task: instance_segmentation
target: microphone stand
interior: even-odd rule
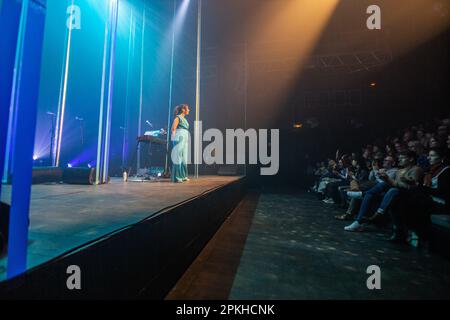
[[[126,132],[125,127],[121,126],[120,125],[120,129],[122,132],[122,147],[121,162],[121,166],[122,172],[124,172],[126,171],[125,164],[125,136]]]
[[[55,117],[56,115],[52,113],[46,113],[51,116],[51,122],[50,137],[51,141],[50,142],[50,147],[49,156],[50,166],[54,165],[53,164],[53,151],[55,132]]]
[[[81,139],[81,147],[83,150],[84,146],[84,119],[79,118],[77,119],[80,123],[80,127]]]
[[[81,139],[81,146],[83,150],[84,148],[84,123],[82,119],[80,122]]]
[[[82,118],[76,117],[75,120],[79,121],[80,125],[80,133],[81,135],[80,140],[81,138],[80,153],[79,152],[80,156],[83,152],[84,150],[84,118]]]

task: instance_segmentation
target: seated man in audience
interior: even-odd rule
[[[448,150],[435,148],[430,150],[429,155],[430,169],[424,178],[422,187],[410,190],[401,194],[397,205],[392,211],[393,223],[393,234],[389,240],[393,242],[406,242],[407,228],[414,230],[422,239],[426,239],[428,235],[431,214],[450,214],[450,167],[446,163],[446,159],[448,154]]]
[[[318,192],[319,185],[323,177],[324,177],[329,173],[328,169],[325,165],[325,162],[320,162],[316,164],[316,168],[314,172],[314,180],[315,178],[314,184],[311,189],[312,191],[317,192]]]
[[[425,134],[423,130],[424,129],[419,128],[416,134],[417,138],[417,139],[423,147],[425,147],[427,143],[426,144],[426,139]]]
[[[342,180],[338,173],[338,166],[335,160],[329,160],[328,165],[327,173],[326,175],[322,177],[318,185],[317,190],[318,193],[324,195],[327,185],[331,182]]]
[[[326,165],[325,167],[325,162],[318,162],[316,166],[317,168],[315,172],[314,173],[315,176],[320,177],[325,176],[328,172]]]
[[[376,177],[377,183],[374,187],[367,191],[364,197],[357,217],[355,221],[350,225],[345,227],[344,230],[349,231],[363,231],[362,219],[368,212],[371,206],[373,201],[375,197],[380,197],[389,190],[392,186],[388,183],[396,178],[397,168],[394,168],[395,161],[392,157],[388,156],[384,160],[383,165],[383,169],[381,169],[376,173]]]
[[[415,152],[417,155],[417,165],[423,169],[424,171],[428,170],[429,164],[428,159],[428,155],[425,151],[423,145],[417,140],[413,140],[408,143],[408,149],[411,151]]]
[[[351,164],[350,159],[347,155],[343,155],[341,159],[339,160],[339,164],[337,168],[333,173],[338,179],[337,181],[333,181],[327,184],[325,191],[325,199],[323,200],[325,203],[332,204],[339,202],[340,199],[338,189],[341,186],[347,186],[350,184],[351,168]]]
[[[396,143],[395,141],[394,147],[397,154],[401,153],[401,152],[405,151],[405,147],[402,143],[397,141]]]
[[[394,157],[395,155],[395,149],[393,145],[387,144],[385,147],[385,149],[386,155]]]
[[[363,148],[362,152],[362,156],[364,160],[369,161],[371,159],[372,153],[370,148],[366,147],[367,148]]]
[[[433,148],[440,148],[440,145],[438,139],[436,139],[436,138],[432,136],[430,139],[429,143],[430,149]]]
[[[423,178],[423,171],[417,164],[417,155],[412,151],[404,152],[399,155],[399,166],[402,168],[397,172],[394,180],[385,175],[384,178],[386,182],[391,188],[386,193],[383,198],[383,200],[375,213],[369,220],[373,222],[385,213],[385,212],[402,191],[406,190],[410,190],[418,186]]]
[[[362,160],[356,158],[352,160],[352,164],[349,175],[350,179],[350,185],[341,187],[339,187],[340,198],[341,204],[347,204],[347,191],[361,191],[361,185],[366,183],[369,179],[369,175],[372,169],[372,162],[368,161],[364,163]]]
[[[447,126],[443,125],[440,125],[437,131],[436,139],[437,139],[440,146],[442,146],[446,144],[446,142],[448,134],[448,130]]]
[[[368,161],[366,162],[366,166],[359,169],[357,175],[352,175],[349,189],[342,189],[341,197],[343,202],[348,202],[348,207],[346,213],[341,215],[337,215],[334,217],[338,220],[353,220],[358,210],[362,197],[363,192],[367,191],[371,188],[376,184],[375,179],[375,173],[381,166],[381,162],[378,160],[373,160],[372,162]]]

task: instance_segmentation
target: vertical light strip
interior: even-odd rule
[[[59,90],[57,110],[56,124],[54,129],[53,136],[53,148],[51,151],[51,165],[56,167],[56,158],[58,142],[58,136],[61,111],[63,91],[65,75],[65,67],[67,59],[67,48],[69,44],[68,39],[70,29],[66,25],[65,30],[65,36],[64,45],[65,43],[63,59],[61,69],[61,74]]]
[[[196,81],[196,108],[195,127],[194,140],[196,145],[200,146],[200,138],[199,125],[200,115],[201,81],[201,50],[202,28],[202,0],[198,0],[198,16],[197,21],[198,19],[197,32],[197,58]],[[199,155],[202,152],[199,147],[198,147],[196,152],[194,156],[195,160],[195,178],[199,178],[199,167],[198,163],[200,162]]]
[[[39,91],[40,72],[46,11],[46,1],[42,0],[42,7],[38,8],[30,4],[31,0],[22,0],[19,34],[17,38],[22,47],[17,49],[15,54],[20,56],[19,62],[16,66],[16,90],[14,98],[16,115],[13,131],[13,163],[14,177],[12,181],[8,245],[7,277],[10,279],[24,272],[27,266],[29,216],[33,161],[32,160],[35,138],[35,133]],[[17,7],[11,10],[19,10]]]
[[[8,227],[11,231],[8,236],[8,251],[7,278],[10,279],[26,271],[27,266],[28,230],[28,225],[24,226],[24,211],[23,204],[27,203],[28,209],[26,209],[27,219],[29,214],[30,189],[27,194],[20,194],[25,199],[21,199],[20,204],[15,202],[16,194],[19,188],[23,192],[23,185],[20,185],[22,178],[19,174],[17,182],[12,181],[11,203],[11,207],[10,211],[11,215]],[[29,5],[29,0],[23,0],[22,3],[16,51],[10,109],[10,121],[8,135],[12,134],[8,139],[8,143],[12,148],[7,148],[11,154],[15,154],[16,143],[20,143],[20,141],[15,141],[13,134],[17,132],[17,115],[19,106],[20,84],[22,72],[22,68],[24,49],[25,36],[27,25]],[[15,115],[11,119],[11,112]],[[14,162],[14,156],[11,161]]]
[[[19,91],[20,87],[20,78],[18,78],[20,74],[21,68],[21,64],[23,53],[23,42],[24,40],[22,34],[25,32],[26,22],[28,11],[28,1],[25,2],[27,3],[23,3],[21,14],[21,18],[19,26],[17,46],[16,47],[16,53],[12,87],[10,107],[9,118],[8,123],[9,123],[7,135],[7,140],[5,162],[3,175],[5,184],[8,180],[9,173],[12,174],[13,168],[10,168],[10,159],[12,162],[14,151],[13,153],[14,146],[13,139],[14,141],[13,131],[16,126],[17,120],[17,116],[16,107],[18,103],[18,96],[17,92]]]
[[[173,98],[173,79],[174,67],[175,45],[176,19],[176,14],[177,4],[176,0],[173,1],[174,6],[173,17],[173,24],[171,50],[171,58],[170,75],[169,94],[168,111],[167,134],[166,148],[165,171],[165,175],[167,176],[169,171],[168,167],[170,162],[168,161],[169,155],[169,144],[171,133],[171,121]]]
[[[57,124],[58,129],[57,133],[56,158],[55,162],[55,166],[60,166],[60,159],[62,138],[64,121],[65,112],[67,95],[67,90],[69,70],[70,60],[71,43],[72,29],[72,24],[70,24],[68,34],[66,54],[65,62],[64,79],[62,97],[61,105],[58,109]],[[74,4],[74,0],[72,0],[72,7]]]
[[[113,97],[114,75],[116,43],[116,39],[118,20],[119,0],[113,0],[113,9],[112,30],[110,38],[110,55],[108,95],[107,115],[106,119],[105,142],[103,172],[102,182],[107,184],[109,177],[109,165],[110,145],[111,123]]]
[[[19,76],[21,71],[21,65],[23,54],[23,48],[24,36],[28,11],[28,0],[22,3],[21,13],[18,34],[18,38],[16,48],[16,54],[15,58],[13,79],[10,106],[8,125],[5,159],[4,171],[3,175],[5,184],[8,180],[9,176],[13,169],[12,167],[10,171],[10,160],[12,161],[14,145],[13,140],[13,133],[15,129],[17,121],[17,114],[16,110],[18,101],[18,92],[20,88],[20,80]]]
[[[139,108],[138,131],[138,136],[142,136],[142,122],[143,100],[143,96],[144,74],[144,54],[145,36],[146,14],[146,8],[144,3],[143,17],[142,22],[142,28],[141,51],[141,59],[140,82],[140,101]],[[137,170],[140,169],[140,157],[141,155],[140,144],[138,144],[137,157]]]
[[[106,82],[106,65],[108,44],[109,24],[111,17],[112,8],[112,4],[110,1],[109,6],[108,20],[105,22],[104,39],[103,58],[102,73],[101,96],[99,114],[99,122],[98,139],[97,150],[96,173],[96,184],[101,184],[100,176],[102,169],[102,161],[101,161],[103,146],[103,133],[104,111],[105,90]]]
[[[126,84],[126,89],[125,106],[124,119],[122,143],[122,169],[126,170],[125,168],[127,157],[129,129],[130,105],[130,85],[132,73],[132,69],[134,60],[135,44],[135,27],[136,25],[134,15],[133,7],[130,7],[130,23],[128,45],[127,77]]]
[[[245,46],[244,51],[245,56],[244,59],[245,68],[244,75],[244,87],[245,85],[244,92],[244,129],[246,132],[247,128],[247,118],[248,98],[248,92],[249,72],[249,61],[248,54],[249,56],[248,48],[248,44],[246,39],[244,46]],[[247,161],[244,166],[244,175],[247,175]]]
[[[3,83],[0,87],[0,169],[2,182],[7,182],[8,178],[9,177],[3,176],[4,171],[7,172],[5,164],[5,155],[9,156],[8,150],[6,150],[9,125],[12,88],[13,84],[16,56],[12,53],[16,53],[18,37],[17,36],[20,24],[20,20],[21,8],[19,3],[6,2],[0,10],[0,28],[5,35],[0,38],[0,47],[2,48],[0,52],[0,83]],[[0,183],[0,197],[1,195],[2,183]],[[9,19],[4,19],[7,15]]]

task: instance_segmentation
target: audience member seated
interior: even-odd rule
[[[330,182],[326,185],[325,194],[325,198],[323,201],[326,203],[338,203],[340,198],[339,197],[338,187],[343,186],[348,186],[350,183],[351,175],[350,160],[348,156],[344,155],[339,161],[337,168],[332,172],[337,179],[337,180]]]
[[[356,165],[358,174],[351,177],[350,187],[347,189],[341,188],[341,194],[342,202],[348,203],[346,214],[334,216],[337,220],[353,220],[359,207],[362,197],[362,193],[370,189],[376,184],[374,170],[378,170],[380,167],[380,161],[374,160],[371,162],[367,161],[366,168],[360,168],[357,160],[353,160]]]
[[[383,200],[374,215],[368,220],[373,222],[385,213],[388,208],[404,190],[410,190],[417,187],[422,182],[423,176],[423,171],[420,167],[416,165],[417,161],[417,155],[412,150],[399,155],[399,167],[402,168],[397,171],[395,179],[392,179],[385,175],[385,181],[390,187],[390,188],[383,198]]]
[[[383,164],[383,168],[379,170],[375,173],[376,177],[377,183],[374,187],[367,191],[364,197],[358,214],[354,222],[343,229],[346,231],[362,231],[363,229],[362,219],[366,216],[374,200],[380,197],[386,193],[391,187],[390,182],[396,179],[396,174],[398,169],[394,167],[394,159],[388,155],[384,160]]]
[[[401,194],[398,204],[392,211],[393,223],[393,234],[389,240],[395,242],[405,242],[408,228],[414,230],[420,239],[427,240],[430,223],[430,214],[450,214],[450,167],[445,162],[447,158],[448,150],[442,149],[431,149],[429,153],[430,170],[424,177],[423,182],[423,186],[410,190]]]
[[[323,162],[317,168],[315,172],[316,181],[312,190],[320,193],[321,197],[326,197],[325,202],[340,204],[342,208],[346,208],[345,214],[335,215],[337,220],[354,220],[352,224],[345,227],[345,231],[363,231],[363,219],[367,219],[371,223],[376,223],[378,219],[387,216],[387,212],[391,213],[393,225],[393,231],[390,240],[396,242],[405,242],[408,233],[413,235],[417,234],[420,239],[427,239],[430,222],[430,215],[450,214],[450,168],[446,162],[450,148],[450,118],[442,120],[438,119],[400,130],[395,135],[382,139],[378,136],[372,144],[367,144],[361,148],[361,160],[357,162],[358,157],[356,152],[349,152],[350,156],[339,157],[339,148],[336,154],[335,160],[330,160],[327,168]],[[401,169],[397,169],[394,165],[397,160]],[[370,211],[375,213],[370,217]]]
[[[324,195],[326,190],[327,185],[332,182],[340,181],[341,179],[341,175],[339,174],[337,162],[333,160],[329,160],[328,165],[327,172],[324,176],[323,175],[318,183],[317,190],[316,190],[319,194]]]
[[[347,191],[360,191],[360,185],[368,181],[369,173],[372,167],[370,161],[365,167],[362,163],[362,160],[358,160],[355,154],[352,158],[351,169],[350,167],[349,176],[350,184],[346,186],[341,186],[338,188],[339,194],[339,203],[342,208],[346,209],[348,204]]]

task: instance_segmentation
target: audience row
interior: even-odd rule
[[[371,224],[378,226],[388,224],[392,226],[392,234],[388,241],[404,243],[408,241],[415,243],[429,240],[430,216],[434,214],[450,214],[450,168],[449,164],[450,136],[449,131],[450,119],[444,119],[433,126],[429,124],[411,127],[400,132],[399,136],[387,137],[384,141],[380,140],[362,148],[360,155],[356,152],[343,154],[338,149],[334,159],[318,163],[314,172],[315,183],[311,190],[318,193],[325,203],[334,204],[346,209],[345,213],[334,217],[339,220],[353,221],[343,229],[350,232],[363,231]]]

